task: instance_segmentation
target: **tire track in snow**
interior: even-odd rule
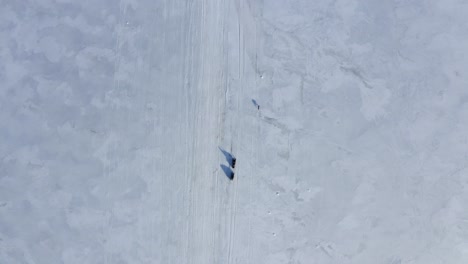
[[[238,27],[238,57],[239,55],[238,66],[239,81],[238,83],[239,87],[236,98],[235,129],[236,133],[235,142],[233,149],[233,153],[238,153],[239,149],[242,145],[242,139],[241,135],[242,127],[241,111],[243,108],[243,97],[244,83],[245,53],[245,49],[242,24],[243,4],[243,0],[237,0],[236,3]],[[239,163],[237,169],[237,175],[234,180],[233,193],[234,198],[232,199],[231,210],[231,221],[230,226],[231,226],[228,264],[234,261],[233,253],[235,249],[235,242],[237,222],[238,193],[239,175],[242,175],[242,163]]]
[[[184,42],[186,46],[184,56],[185,65],[184,76],[184,88],[186,96],[186,110],[185,114],[186,126],[189,130],[186,134],[186,163],[184,172],[186,181],[184,195],[185,193],[184,201],[186,225],[185,229],[186,235],[184,242],[185,244],[183,252],[185,263],[189,263],[190,258],[189,253],[191,245],[191,237],[193,237],[192,228],[190,224],[191,216],[193,215],[192,200],[193,200],[192,189],[191,175],[193,164],[193,142],[191,139],[193,136],[191,132],[193,129],[193,121],[191,113],[193,113],[191,95],[191,86],[193,82],[191,78],[193,75],[192,56],[194,47],[191,44],[193,36],[193,25],[194,23],[192,13],[192,3],[188,3],[186,9],[186,17],[188,22],[184,22],[187,27],[186,38]]]
[[[185,48],[183,56],[184,60],[184,81],[185,109],[185,127],[187,127],[187,133],[185,133],[185,150],[186,156],[184,169],[185,187],[184,196],[183,198],[185,214],[184,216],[185,220],[185,230],[186,236],[184,240],[183,253],[183,259],[187,264],[189,258],[188,253],[190,246],[190,240],[191,228],[189,220],[192,213],[191,202],[190,170],[191,160],[193,156],[192,150],[192,146],[190,143],[191,128],[190,115],[191,111],[190,90],[191,64],[190,57],[192,53],[190,42],[192,35],[192,17],[191,6],[189,2],[186,7],[185,11],[186,15],[184,17],[184,26],[187,27],[185,34],[184,44],[189,46]]]

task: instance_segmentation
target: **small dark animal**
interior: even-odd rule
[[[230,180],[233,180],[234,178],[234,172],[231,172],[230,176]]]
[[[232,168],[235,168],[236,162],[236,158],[233,157],[232,160]]]

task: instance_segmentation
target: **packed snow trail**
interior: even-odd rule
[[[218,147],[221,141],[222,133],[222,113],[224,109],[223,95],[226,84],[223,76],[225,67],[224,44],[224,1],[200,1],[191,3],[187,48],[186,58],[186,87],[191,93],[189,101],[189,126],[191,131],[189,141],[191,145],[185,154],[190,157],[187,166],[187,181],[185,185],[189,188],[184,192],[188,194],[186,202],[187,220],[185,259],[186,263],[217,263],[222,262],[223,247],[225,243],[222,237],[226,236],[220,229],[222,218],[228,213],[222,203],[227,198],[222,190],[228,187],[229,181],[225,181],[225,177],[220,178],[224,172],[219,170],[219,154]]]

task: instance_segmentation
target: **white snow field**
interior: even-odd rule
[[[0,0],[0,264],[146,264],[153,263],[196,264],[468,264],[468,1],[461,0],[186,0]],[[229,153],[237,157],[234,180],[227,178]]]

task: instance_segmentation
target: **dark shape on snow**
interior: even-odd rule
[[[255,99],[253,99],[251,100],[255,107],[257,107],[258,111],[260,108],[260,106]]]
[[[224,172],[227,177],[231,180],[235,179],[234,178],[234,173],[231,168],[223,164],[220,165],[220,166]]]
[[[236,158],[230,153],[226,151],[220,147],[219,148],[221,152],[222,152],[226,159],[226,160],[230,166],[234,168],[235,166],[235,162]]]

